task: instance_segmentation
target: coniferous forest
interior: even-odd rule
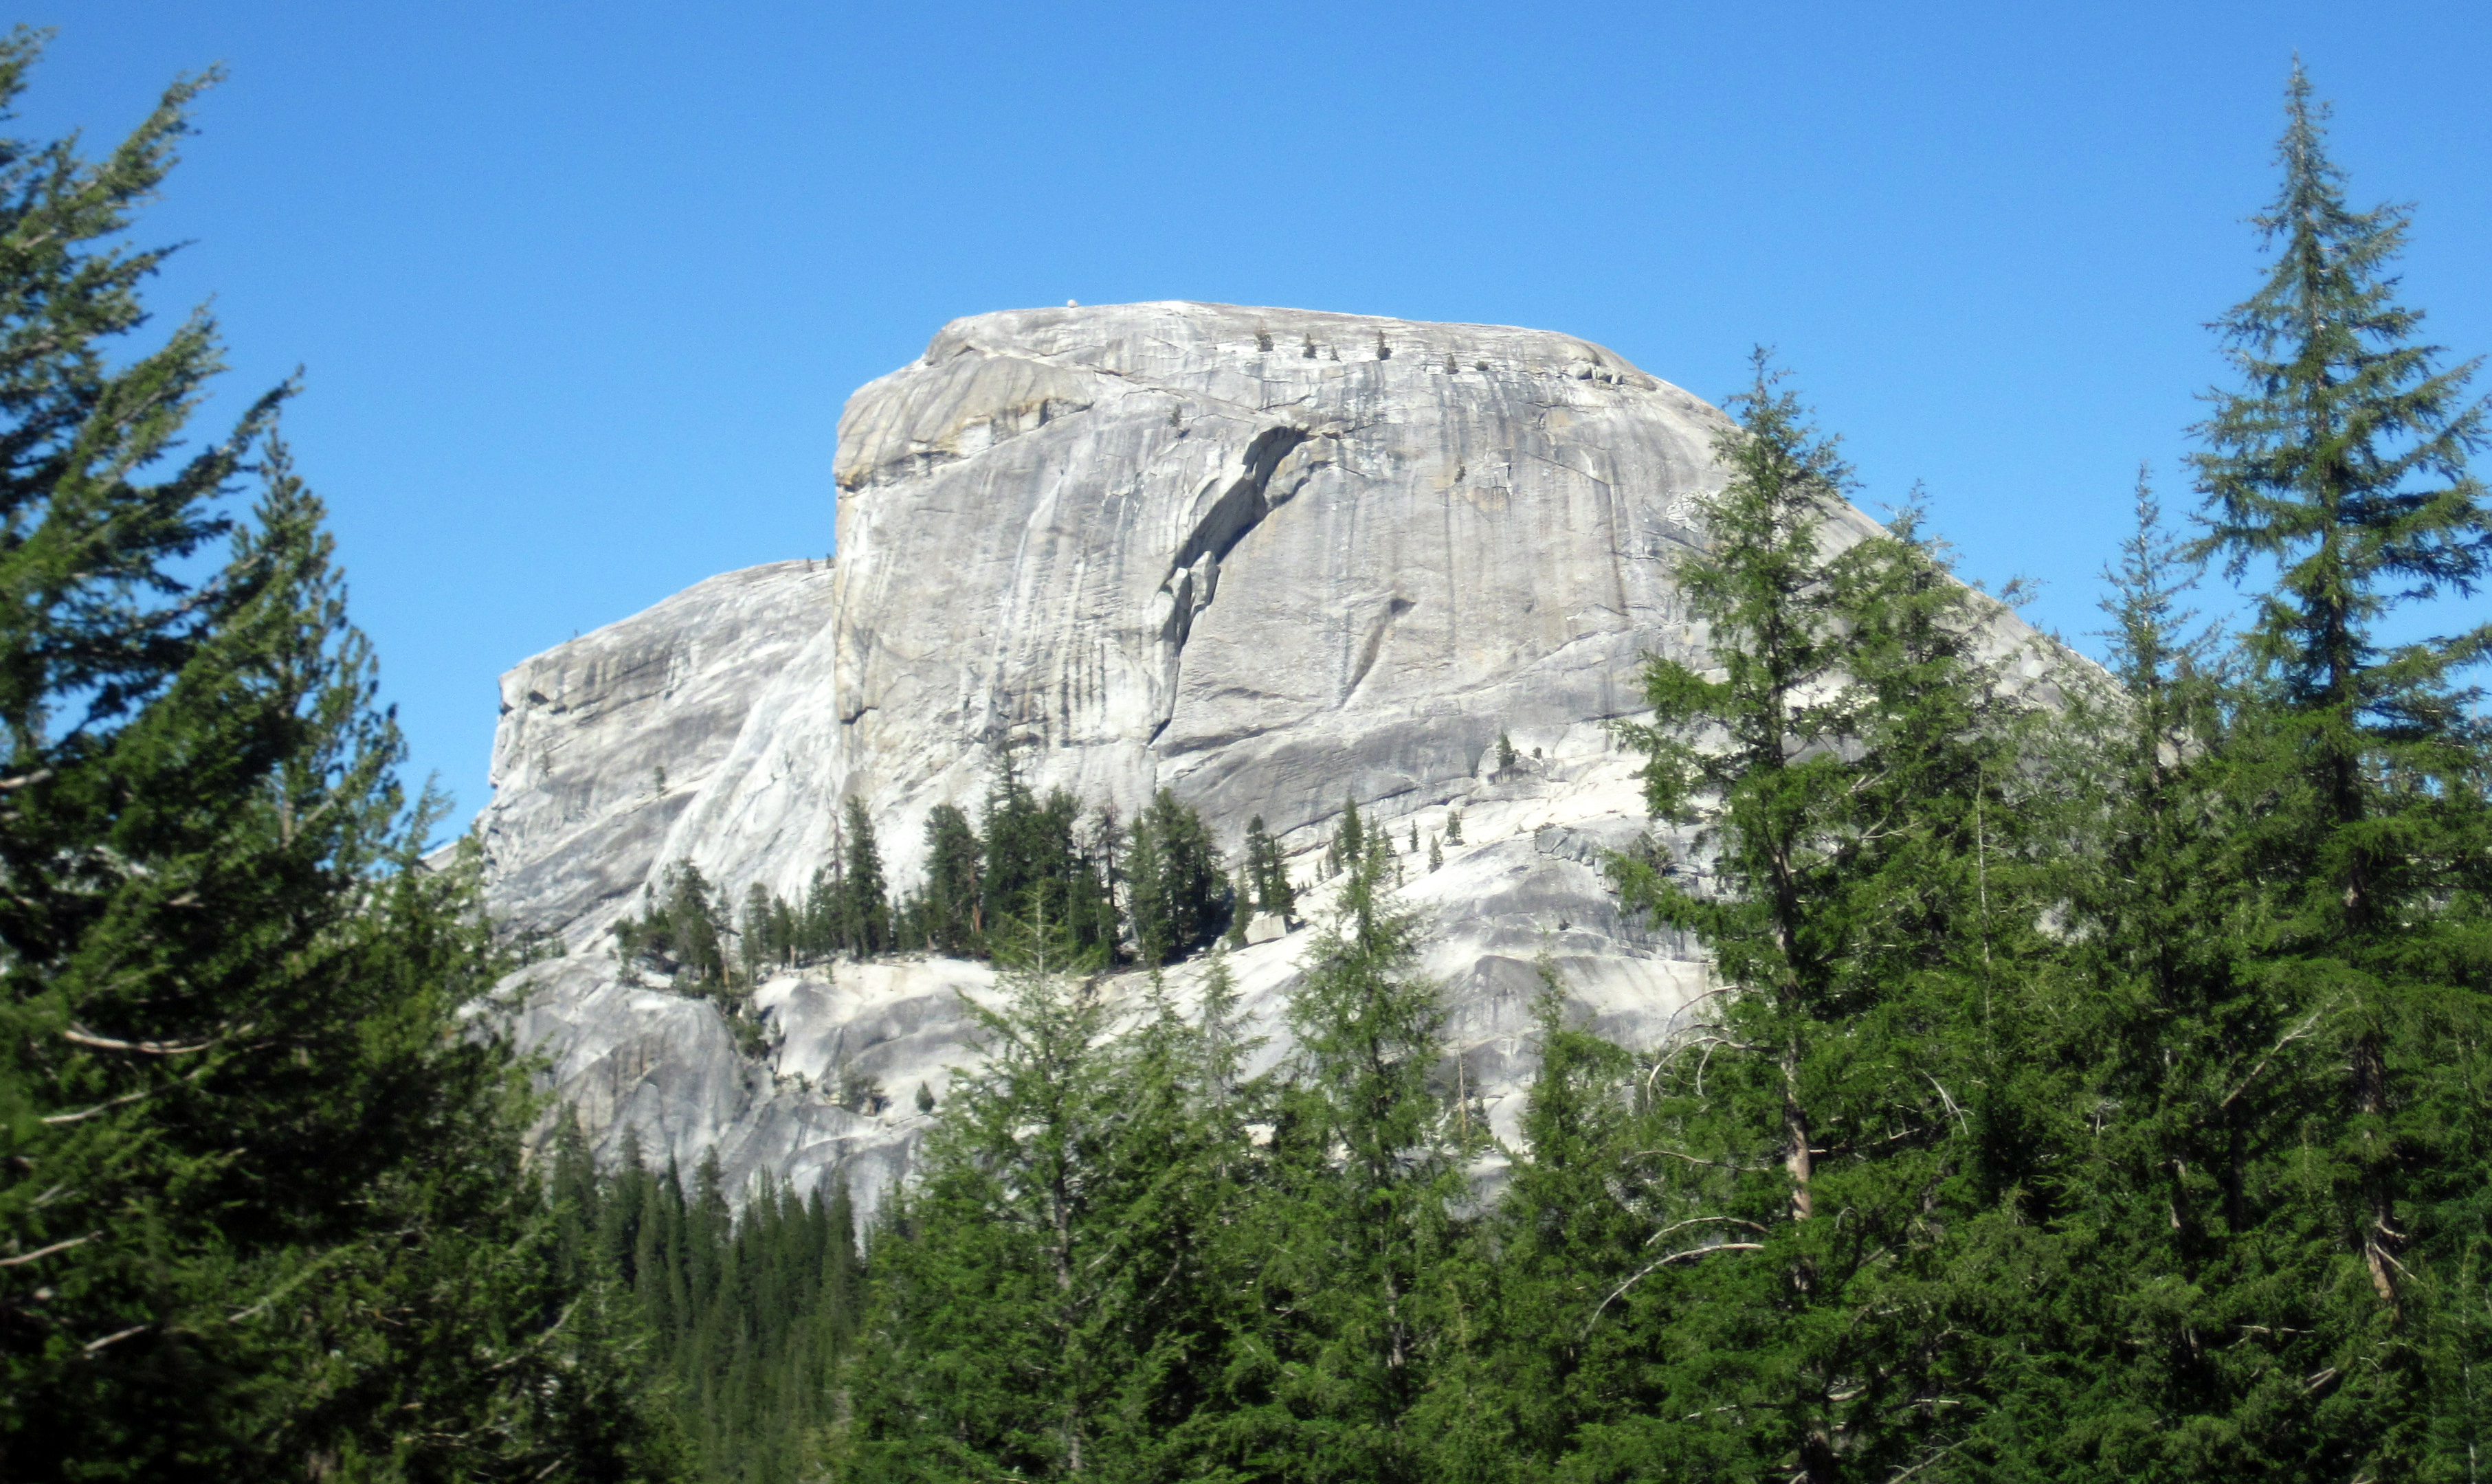
[[[1004,994],[978,1015],[988,1057],[934,1102],[914,1174],[866,1221],[844,1186],[739,1190],[636,1145],[600,1169],[577,1121],[542,1106],[491,989],[517,960],[483,912],[475,846],[426,858],[442,809],[397,779],[404,750],[281,422],[289,383],[205,436],[188,424],[222,366],[204,314],[145,336],[139,290],[162,257],[123,236],[171,166],[199,77],[99,159],[63,140],[0,150],[0,570],[8,627],[1,680],[0,1476],[12,1479],[1145,1480],[2470,1481],[2492,1464],[2492,751],[2477,676],[2492,631],[2471,616],[2492,555],[2482,405],[2397,292],[2403,208],[2358,209],[2326,150],[2325,110],[2296,69],[2252,291],[2216,325],[2232,372],[2197,428],[2185,519],[2140,477],[2133,537],[2106,562],[2107,666],[2011,648],[1915,509],[1848,548],[1824,538],[1853,476],[1790,382],[1762,352],[1716,451],[1730,475],[1677,577],[1713,664],[1646,663],[1646,718],[1620,729],[1673,839],[1609,860],[1621,901],[1707,946],[1712,983],[1666,1045],[1618,1045],[1592,1033],[1546,962],[1522,1139],[1499,1142],[1456,1061],[1387,832],[1347,807],[1327,856],[1338,882],[1288,1007],[1289,1054],[1263,1073],[1217,941],[1250,911],[1294,913],[1299,888],[1262,822],[1205,821],[1164,793],[1128,824],[998,769],[981,815],[935,810],[924,882],[895,894],[861,802],[805,901],[729,894],[680,865],[616,947],[723,1007],[776,965],[907,951],[992,957]],[[22,30],[0,46],[0,99],[19,96],[42,48]]]

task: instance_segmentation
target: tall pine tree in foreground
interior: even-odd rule
[[[1678,570],[1691,611],[1707,626],[1719,678],[1660,658],[1646,670],[1654,720],[1628,733],[1646,753],[1648,798],[1657,818],[1704,824],[1693,859],[1616,861],[1624,900],[1707,943],[1720,981],[1646,1075],[1637,1149],[1624,1172],[1646,1228],[1636,1269],[1587,1305],[1577,1346],[1603,1324],[1643,1326],[1636,1345],[1666,1399],[1653,1409],[1587,1416],[1582,1457],[1603,1475],[1677,1467],[1715,1476],[1838,1480],[1931,1470],[1972,1444],[1990,1398],[1980,1327],[1968,1322],[2012,1278],[1968,1259],[2015,1266],[2015,1253],[1983,1249],[1989,1228],[2020,1219],[2015,1167],[2031,1158],[2007,1038],[2016,965],[2035,937],[2015,841],[2016,721],[1978,648],[1984,614],[1907,521],[1839,551],[1829,529],[1848,473],[1762,359],[1718,451],[1732,478],[1707,509],[1708,549]]]
[[[934,1117],[917,1174],[892,1208],[871,1252],[874,1273],[864,1344],[848,1373],[855,1413],[831,1449],[839,1475],[860,1479],[1172,1478],[1218,1368],[1210,1240],[1251,1152],[1242,1105],[1231,1094],[1244,1046],[1235,1035],[1233,1001],[1216,972],[1200,1020],[1184,1021],[1156,987],[1137,1018],[1105,998],[1095,954],[1082,955],[1057,924],[1015,924],[1005,946],[1004,1004],[976,1010],[986,1053],[982,1065],[957,1079]]]
[[[2257,1295],[2201,1341],[2272,1357],[2211,1392],[2192,1431],[2209,1441],[2169,1456],[2172,1476],[2218,1467],[2278,1478],[2459,1476],[2466,1448],[2479,1448],[2480,1272],[2492,1100],[2491,939],[2483,913],[2492,857],[2481,698],[2458,675],[2484,657],[2492,627],[2398,643],[2382,632],[2402,608],[2440,594],[2473,595],[2492,559],[2492,515],[2466,461],[2483,438],[2481,406],[2464,394],[2473,364],[2442,371],[2388,272],[2409,226],[2402,209],[2352,210],[2324,142],[2325,112],[2298,65],[2288,86],[2280,191],[2258,222],[2276,257],[2267,281],[2220,325],[2241,386],[2216,396],[2195,462],[2209,527],[2197,548],[2238,578],[2273,567],[2244,644],[2251,674],[2228,751],[2236,852],[2255,917],[2236,943],[2233,966],[2266,1043],[2240,1047],[2237,1096],[2261,1104],[2215,1176],[2234,1293]]]
[[[1440,986],[1418,971],[1418,921],[1388,895],[1392,858],[1383,833],[1356,832],[1333,923],[1313,942],[1288,1010],[1297,1060],[1272,1096],[1266,1163],[1248,1208],[1230,1235],[1254,1306],[1237,1316],[1212,1457],[1244,1476],[1307,1480],[1402,1480],[1425,1477],[1431,1447],[1413,1422],[1445,1324],[1437,1283],[1458,1238],[1454,1211],[1466,1192],[1466,1146],[1438,1083],[1446,1015]]]
[[[106,247],[166,173],[194,84],[180,84],[123,146],[92,164],[66,143],[0,149],[0,719],[8,751],[0,786],[0,1472],[12,1478],[619,1478],[664,1474],[669,1456],[608,1326],[609,1293],[567,1279],[545,1203],[519,1163],[525,1083],[507,1047],[458,1016],[493,979],[472,863],[428,871],[419,854],[437,810],[404,800],[393,775],[402,751],[392,717],[375,707],[370,651],[348,624],[319,509],[268,436],[278,394],[253,403],[231,433],[185,460],[167,457],[218,364],[213,328],[200,316],[118,369],[108,356],[143,319],[135,291],[162,254]],[[16,97],[39,44],[22,30],[0,44],[0,96]],[[254,452],[264,466],[264,497],[246,522],[220,511]],[[189,563],[230,532],[229,559],[198,580]]]

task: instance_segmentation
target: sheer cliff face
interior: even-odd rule
[[[1447,979],[1473,1085],[1511,1094],[1534,952],[1550,946],[1579,999],[1621,1034],[1657,1036],[1703,975],[1685,949],[1621,922],[1597,873],[1598,853],[1644,829],[1630,757],[1613,750],[1604,722],[1636,710],[1638,655],[1697,653],[1670,576],[1693,509],[1722,480],[1709,452],[1721,415],[1596,345],[1549,333],[1187,303],[986,314],[945,327],[919,361],[860,390],[840,423],[837,564],[781,564],[712,580],[649,612],[534,658],[505,678],[493,800],[484,819],[496,912],[573,942],[575,958],[541,968],[537,1019],[566,1088],[598,1088],[592,1121],[683,1152],[717,1142],[738,1170],[813,1171],[870,1152],[892,1175],[907,1142],[899,1123],[805,1111],[823,1058],[869,1067],[900,1096],[967,1055],[951,1004],[901,971],[838,969],[772,989],[787,1046],[725,1116],[723,1067],[672,1005],[625,994],[599,935],[666,862],[687,857],[730,893],[755,882],[792,895],[827,855],[839,801],[853,795],[872,809],[896,884],[916,879],[924,816],[937,802],[974,803],[1000,748],[1012,746],[1029,779],[1132,809],[1162,785],[1197,805],[1231,844],[1256,813],[1298,852],[1320,849],[1346,796],[1408,843],[1464,810],[1466,841],[1436,873],[1410,854],[1407,895],[1438,923],[1432,968]],[[1248,993],[1276,1014],[1304,940],[1284,937],[1240,956]],[[1524,759],[1498,773],[1492,752],[1503,729]]]
[[[501,679],[500,712],[490,776],[494,799],[480,820],[498,910],[532,928],[554,931],[603,924],[619,905],[636,903],[670,829],[704,790],[734,743],[756,695],[828,620],[833,593],[829,563],[792,560],[714,577],[636,616],[526,660]]]
[[[1440,801],[1474,773],[1499,729],[1548,735],[1633,709],[1636,654],[1688,643],[1668,571],[1691,500],[1720,484],[1708,452],[1720,415],[1593,344],[1540,332],[1183,304],[994,313],[947,326],[919,362],[862,389],[843,418],[838,459],[840,550],[833,622],[764,698],[714,788],[685,817],[672,843],[724,877],[792,887],[819,852],[832,800],[852,792],[875,807],[901,876],[914,869],[919,822],[934,803],[970,795],[1001,744],[1021,745],[1037,779],[1129,805],[1165,784],[1232,830],[1260,812],[1277,832],[1321,825],[1349,795],[1397,810]]]

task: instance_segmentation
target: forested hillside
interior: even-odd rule
[[[0,156],[0,471],[9,757],[1,780],[0,1478],[935,1480],[2476,1480],[2492,1424],[2492,740],[2474,677],[2492,626],[2413,638],[2466,608],[2492,564],[2492,507],[2469,470],[2484,413],[2395,293],[2402,209],[2355,210],[2297,69],[2260,284],[2219,326],[2236,375],[2196,432],[2197,524],[2176,530],[2141,476],[2134,535],[2107,569],[2107,672],[2056,663],[2038,686],[1914,508],[1856,545],[1826,539],[1853,475],[1764,353],[1714,452],[1729,475],[1677,578],[1710,662],[1647,661],[1632,725],[1651,816],[1681,832],[1605,862],[1624,905],[1706,946],[1713,977],[1662,1043],[1605,1039],[1545,955],[1521,1137],[1499,1139],[1458,1057],[1386,832],[1345,808],[1276,1065],[1263,1072],[1219,943],[1253,911],[1290,915],[1301,888],[1260,821],[1204,820],[1164,791],[1132,823],[997,768],[980,815],[934,809],[924,881],[893,888],[860,806],[802,901],[753,888],[731,906],[685,861],[616,933],[616,953],[731,1014],[773,964],[933,951],[993,958],[1002,993],[975,1015],[985,1059],[914,1101],[929,1129],[902,1189],[861,1224],[846,1187],[727,1189],[714,1157],[688,1171],[635,1143],[601,1171],[577,1120],[543,1106],[491,992],[511,966],[482,910],[472,849],[425,864],[439,810],[397,782],[402,750],[311,495],[277,434],[286,385],[197,450],[175,444],[220,364],[204,315],[142,345],[138,288],[160,259],[120,237],[171,164],[194,80],[104,159],[19,141]],[[2248,597],[2240,632],[2192,617],[2210,571]],[[16,97],[41,47],[23,31],[0,47],[0,97]]]

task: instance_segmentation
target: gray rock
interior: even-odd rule
[[[766,1068],[740,1059],[708,1007],[622,984],[600,935],[669,860],[690,858],[733,897],[753,883],[792,897],[826,858],[843,799],[866,802],[897,887],[918,878],[925,816],[938,802],[973,806],[1001,748],[1015,748],[1025,778],[1133,811],[1163,786],[1202,810],[1231,847],[1261,813],[1310,884],[1307,916],[1320,922],[1328,891],[1310,878],[1346,796],[1403,844],[1462,811],[1466,837],[1435,871],[1404,856],[1405,897],[1431,924],[1430,969],[1448,984],[1463,1072],[1511,1133],[1543,961],[1600,1028],[1635,1042],[1658,1040],[1706,979],[1696,946],[1619,914],[1599,865],[1647,830],[1634,768],[1609,724],[1637,711],[1640,655],[1703,656],[1671,576],[1723,474],[1709,455],[1722,415],[1595,344],[1547,332],[1172,303],[985,314],[946,326],[920,360],[858,391],[839,427],[839,560],[829,572],[785,563],[713,579],[643,614],[531,659],[507,676],[485,839],[494,912],[570,942],[576,955],[523,972],[532,1031],[554,1048],[554,1079],[610,1151],[626,1127],[681,1160],[717,1146],[734,1176],[851,1170],[875,1191],[901,1177],[915,1125],[906,1093],[974,1055],[958,996],[991,983],[983,968],[934,961],[838,967],[764,988],[780,1048]],[[1273,1035],[1307,938],[1257,933],[1233,959],[1248,1008]],[[879,1076],[907,1119],[831,1109],[819,1080],[844,1057]],[[1828,537],[1843,545],[1876,527],[1847,509]],[[1488,777],[1501,730],[1522,756]],[[2001,609],[2002,647],[2032,637]]]
[[[1257,913],[1251,917],[1245,925],[1242,936],[1246,945],[1255,946],[1279,940],[1287,935],[1290,925],[1281,915],[1273,913]]]
[[[493,798],[479,819],[495,915],[519,925],[578,940],[632,909],[662,862],[661,847],[730,749],[754,702],[801,645],[827,621],[833,592],[831,564],[798,561],[757,567],[709,579],[643,612],[525,660],[500,680],[501,703],[490,775]]]

